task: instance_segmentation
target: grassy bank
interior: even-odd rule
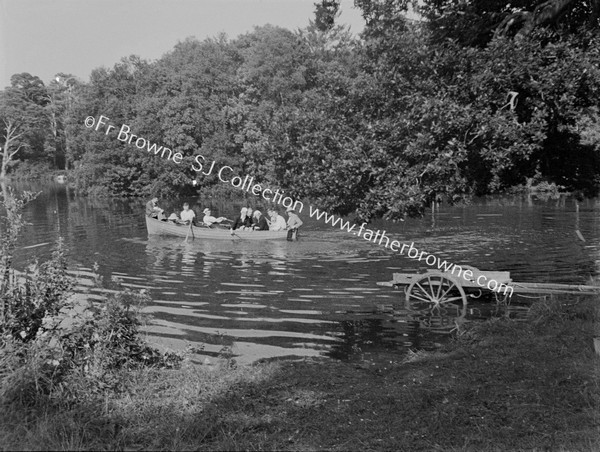
[[[597,409],[600,396],[598,373],[599,358],[593,351],[594,320],[598,321],[598,299],[561,297],[534,304],[526,321],[496,319],[469,327],[453,342],[440,351],[410,353],[405,363],[359,365],[322,360],[273,362],[240,367],[187,365],[175,370],[141,369],[114,373],[120,384],[104,391],[81,387],[81,397],[64,401],[56,397],[29,408],[13,404],[0,411],[0,444],[5,449],[215,449],[372,450],[548,450],[583,451],[600,450]]]

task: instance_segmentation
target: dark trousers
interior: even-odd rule
[[[298,228],[295,228],[288,230],[287,239],[289,241],[293,241],[294,236],[297,241],[299,236],[298,232]]]

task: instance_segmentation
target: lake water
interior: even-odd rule
[[[151,341],[169,348],[194,347],[193,359],[200,362],[226,354],[241,362],[287,356],[326,356],[336,359],[401,359],[409,349],[432,348],[445,339],[454,322],[428,322],[405,309],[403,292],[376,283],[390,280],[394,272],[413,273],[426,270],[427,265],[307,217],[308,208],[301,215],[305,224],[300,242],[208,241],[147,237],[142,200],[101,200],[78,197],[63,185],[47,184],[38,198],[26,207],[25,217],[28,222],[18,249],[18,267],[36,258],[47,259],[57,238],[63,237],[67,247],[71,273],[78,277],[77,291],[100,300],[103,290],[92,287],[92,268],[97,262],[105,282],[117,277],[125,288],[148,289],[154,303],[144,310],[154,316],[146,330]],[[585,200],[577,207],[574,199],[543,200],[532,197],[508,197],[482,200],[465,207],[444,206],[422,218],[396,223],[379,221],[368,227],[387,231],[387,235],[452,262],[474,266],[484,270],[510,271],[513,280],[526,282],[585,283],[600,273],[600,200]],[[498,309],[492,300],[470,303],[465,318],[473,322],[493,314]],[[195,206],[197,214],[208,204],[219,215],[233,217],[241,203],[206,201]],[[520,317],[532,299],[516,297],[504,314]],[[176,205],[163,205],[170,214]]]

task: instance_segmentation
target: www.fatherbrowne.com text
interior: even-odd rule
[[[341,230],[353,234],[366,240],[380,245],[402,255],[406,254],[409,258],[424,262],[428,265],[441,271],[446,272],[469,281],[474,281],[479,285],[494,292],[501,293],[505,295],[512,296],[513,292],[513,287],[499,282],[493,279],[488,278],[483,274],[475,275],[471,269],[442,260],[434,255],[417,249],[412,241],[410,244],[402,243],[397,240],[393,240],[387,235],[386,231],[374,231],[365,227],[368,223],[363,223],[359,226],[348,221],[344,221],[340,218],[309,206],[309,216],[318,220],[322,220],[326,223],[334,227],[338,225]]]
[[[390,238],[385,231],[374,231],[365,227],[368,223],[363,223],[359,226],[341,218],[326,213],[309,205],[309,216],[325,223],[333,227],[339,226],[340,230],[353,234],[366,240],[382,246],[402,255],[406,254],[409,258],[424,262],[428,265],[437,269],[468,281],[475,281],[478,285],[491,291],[510,296],[513,294],[513,287],[487,277],[483,274],[476,274],[469,268],[443,261],[436,256],[417,249],[412,241],[409,245]],[[282,205],[286,208],[292,208],[298,213],[302,213],[304,209],[304,203],[284,195],[284,191],[270,189],[254,182],[254,177],[248,176],[242,177],[235,175],[231,177],[234,172],[233,168],[226,166],[217,167],[216,161],[207,164],[205,157],[201,155],[195,155],[191,169],[199,176],[216,175],[221,182],[227,183],[238,189],[251,193],[277,205]],[[169,148],[161,146],[133,133],[129,125],[123,124],[117,133],[115,126],[108,123],[109,118],[101,115],[97,121],[93,116],[88,116],[84,121],[85,126],[97,131],[101,128],[105,128],[105,136],[110,133],[117,134],[117,139],[149,153],[153,153],[176,164],[180,164],[184,160],[184,156],[179,152],[174,152]]]

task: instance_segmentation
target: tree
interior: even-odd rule
[[[59,73],[55,77],[46,88],[48,103],[45,107],[46,114],[48,118],[49,126],[51,132],[47,142],[49,149],[47,153],[53,157],[54,167],[58,169],[65,169],[68,165],[66,159],[70,155],[69,148],[69,137],[68,130],[72,124],[73,120],[72,115],[72,110],[76,95],[74,92],[80,85],[75,76],[69,74]]]
[[[48,102],[46,89],[44,83],[39,77],[26,73],[21,73],[19,74],[14,74],[11,78],[11,88],[20,90],[29,101],[41,106],[45,106]]]
[[[19,139],[24,135],[19,129],[19,127],[13,120],[4,120],[4,129],[2,149],[2,161],[0,165],[0,180],[6,179],[7,169],[13,160],[13,157],[20,151],[24,144],[19,143]]]
[[[423,9],[426,21],[415,22],[405,18],[411,0],[356,0],[367,23],[361,40],[353,39],[345,28],[334,24],[340,1],[318,0],[314,23],[297,32],[267,25],[230,42],[224,35],[203,41],[188,38],[156,62],[146,62],[132,55],[111,67],[93,70],[89,83],[79,86],[75,97],[66,97],[63,88],[51,82],[44,97],[39,81],[22,74],[1,97],[22,112],[45,107],[45,143],[62,150],[61,130],[68,131],[68,159],[75,163],[74,180],[83,191],[105,195],[192,194],[197,189],[223,185],[215,175],[199,175],[192,168],[196,154],[231,167],[236,174],[255,176],[255,182],[284,189],[287,195],[312,199],[321,207],[343,214],[355,213],[363,219],[380,216],[393,219],[422,212],[429,203],[442,197],[454,202],[475,195],[499,193],[532,177],[577,189],[600,187],[596,141],[600,92],[600,47],[596,30],[577,31],[575,25],[587,24],[592,5],[576,0],[565,1],[556,17],[537,0],[516,0],[509,5],[493,0],[426,0]],[[121,125],[128,125],[137,136],[185,155],[181,165],[172,164],[150,152],[114,138]],[[512,13],[527,13],[520,16],[537,18],[532,32],[516,25],[493,37],[494,31]],[[82,118],[105,116],[116,129],[109,135],[82,126]],[[13,116],[0,110],[0,116],[22,120],[36,115]],[[25,134],[22,142],[35,143]]]
[[[432,32],[432,42],[442,43],[449,39],[466,46],[486,47],[493,38],[503,36],[521,39],[546,26],[562,36],[578,34],[586,30],[597,30],[600,26],[600,0],[516,0],[509,3],[495,0],[474,0],[463,2],[456,2],[452,0],[425,0],[418,9],[427,20],[427,26]]]
[[[9,87],[0,93],[0,119],[6,122],[10,121],[18,125],[22,135],[21,140],[25,145],[18,158],[25,160],[43,160],[47,158],[45,151],[45,145],[48,128],[48,118],[44,108],[48,101],[45,90],[39,79],[28,74],[20,74],[21,78],[12,77],[15,86]],[[32,82],[26,84],[21,79]]]
[[[323,32],[329,31],[334,27],[336,19],[339,15],[340,0],[321,0],[321,3],[315,3],[315,19],[314,23],[317,29]]]
[[[363,166],[368,172],[367,189],[359,207],[359,213],[394,218],[419,211],[430,202],[440,197],[453,201],[470,196],[501,192],[534,176],[573,189],[584,189],[590,194],[598,190],[598,155],[578,138],[577,120],[599,102],[600,78],[597,37],[593,34],[569,35],[559,38],[542,29],[526,39],[497,38],[482,48],[468,46],[456,39],[439,40],[437,25],[412,24],[403,17],[404,2],[361,0],[367,24],[364,34],[364,74],[359,78],[361,85],[352,91],[360,98],[358,114],[362,118],[357,125],[368,157]],[[466,26],[465,22],[454,21],[455,27]]]
[[[567,22],[578,22],[578,25],[585,21],[590,28],[598,27],[600,24],[598,21],[600,9],[600,1],[594,0],[590,2],[574,0],[547,0],[537,5],[532,11],[516,11],[506,15],[502,21],[497,25],[494,32],[494,36],[504,36],[512,34],[517,38],[520,39],[532,33],[535,28],[549,24],[553,24],[557,25],[561,19]],[[570,8],[572,10],[571,17],[562,18],[567,15],[567,13]],[[583,15],[583,19],[578,17]],[[584,16],[588,16],[587,20]]]
[[[41,79],[28,73],[21,73],[11,76],[11,86],[0,92],[0,118],[10,119],[18,123],[23,134],[22,141],[27,144],[19,155],[19,160],[32,162],[46,167],[64,168],[65,155],[68,147],[66,130],[70,120],[70,112],[73,101],[73,87],[78,85],[75,77],[60,73],[47,87]]]

